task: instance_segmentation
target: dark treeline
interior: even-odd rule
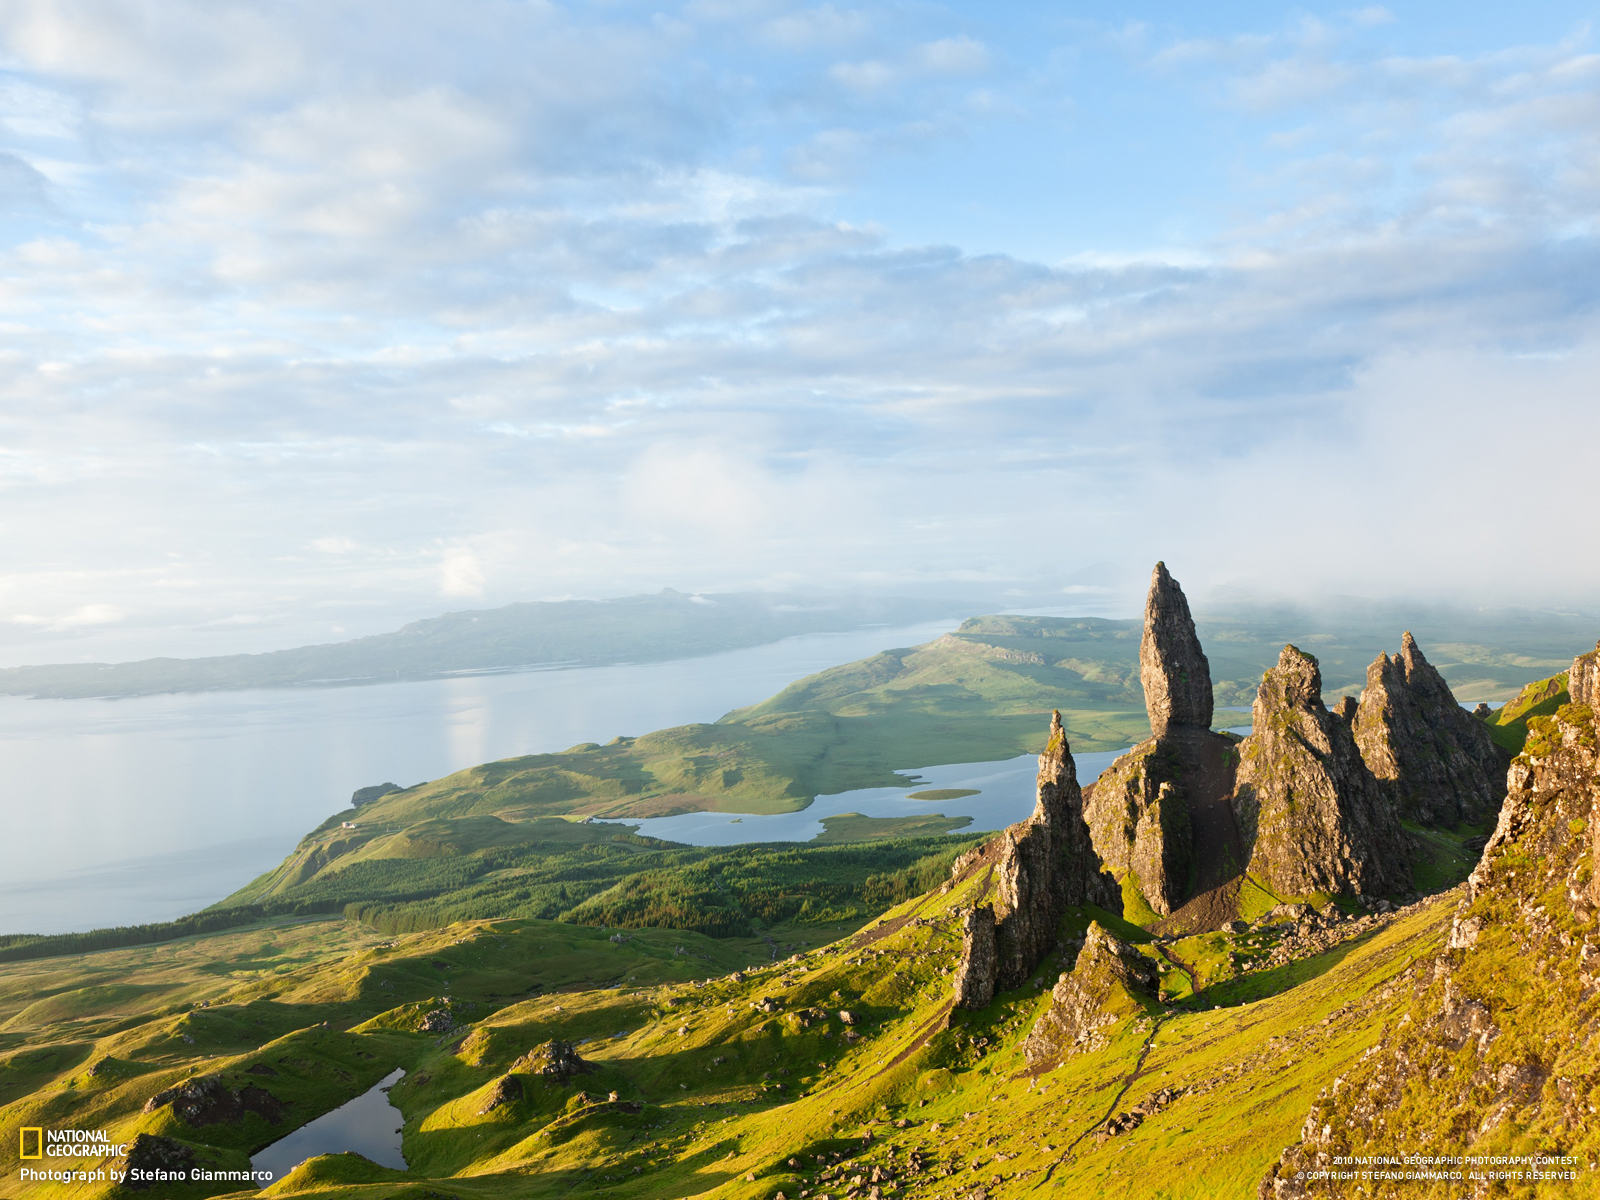
[[[208,910],[170,921],[56,935],[0,935],[0,962],[45,958],[161,942],[240,927],[275,917],[339,913],[388,933],[415,932],[473,919],[540,918],[597,926],[673,928],[721,937],[750,935],[756,923],[827,923],[866,916],[935,887],[971,839],[919,838],[834,846],[754,844],[725,847],[688,847],[622,834],[603,842],[505,846],[459,858],[365,860],[318,878],[265,902]]]
[[[621,928],[674,928],[716,936],[747,936],[755,932],[752,923],[823,923],[860,918],[935,887],[971,840],[924,838],[838,846],[754,844],[728,847],[651,849],[615,844],[585,845],[562,853],[525,859],[514,869],[498,868],[463,888],[412,903],[376,897],[347,905],[345,915],[388,933],[414,932],[472,919],[536,918]],[[485,855],[490,863],[502,856]]]

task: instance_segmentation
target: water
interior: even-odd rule
[[[259,690],[96,700],[36,700],[0,696],[0,823],[7,840],[4,882],[0,884],[0,933],[65,931],[169,919],[215,902],[278,863],[304,834],[342,807],[357,787],[388,781],[408,785],[491,760],[717,718],[731,709],[758,702],[805,675],[889,648],[924,643],[959,624],[951,621],[803,636],[764,646],[673,662],[474,676],[349,688]]]
[[[271,1179],[261,1181],[260,1186],[265,1187],[281,1178],[306,1160],[317,1155],[356,1152],[380,1165],[400,1170],[409,1169],[402,1152],[403,1115],[392,1105],[387,1091],[406,1074],[403,1068],[394,1071],[366,1092],[336,1109],[310,1122],[251,1157],[253,1170],[271,1172]]]
[[[1029,754],[1002,761],[935,766],[902,772],[917,781],[901,787],[861,789],[816,798],[805,810],[785,814],[761,815],[704,812],[616,822],[637,827],[639,834],[703,846],[772,841],[807,841],[825,831],[821,818],[851,813],[872,817],[896,817],[939,814],[974,818],[960,833],[998,830],[1029,816],[1036,801],[1037,756]],[[1122,751],[1075,754],[1080,784],[1090,784]],[[911,799],[911,793],[937,789],[973,789],[978,795],[934,801]]]

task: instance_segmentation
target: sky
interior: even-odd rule
[[[1422,597],[1466,604],[1594,605],[1600,586],[1600,3],[1306,7],[1241,3],[793,3],[765,0],[384,3],[8,0],[0,25],[0,664],[252,651],[376,632],[442,610],[675,589],[983,590],[1069,605],[1120,592],[1162,557],[1193,594]]]

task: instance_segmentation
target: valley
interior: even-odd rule
[[[1585,1028],[1594,990],[1557,962],[1589,960],[1587,758],[1594,745],[1589,659],[1498,694],[1511,702],[1469,716],[1409,634],[1368,668],[1362,699],[1326,706],[1326,681],[1353,673],[1289,645],[1247,673],[1240,641],[1210,642],[1159,567],[1144,622],[987,616],[929,644],[825,671],[719,721],[486,764],[426,784],[382,792],[330,817],[279,865],[186,925],[0,941],[0,1108],[6,1128],[101,1129],[128,1157],[57,1156],[46,1167],[89,1174],[75,1183],[25,1178],[16,1137],[0,1142],[0,1195],[246,1196],[251,1154],[392,1076],[406,1170],[338,1152],[312,1158],[269,1186],[268,1194],[327,1197],[695,1196],[871,1200],[906,1197],[1335,1195],[1303,1177],[1333,1152],[1386,1146],[1372,1110],[1331,1104],[1341,1077],[1392,1090],[1417,1145],[1588,1146],[1579,1060],[1546,1063],[1536,1030]],[[833,818],[817,841],[690,847],[639,836],[625,821],[668,811],[790,812],[846,787],[915,786],[892,766],[1004,757],[1040,753],[1034,814],[997,835],[950,824],[933,788],[918,818]],[[1431,1116],[1416,1077],[1381,1064],[1411,1062],[1410,1037],[1429,1037],[1434,1056],[1488,1056],[1455,1110],[1501,1114],[1485,1136]],[[1133,746],[1090,786],[1080,788],[1074,755]],[[1538,953],[1461,971],[1441,985],[1440,964],[1518,946]],[[1559,811],[1543,817],[1545,763],[1561,763]],[[1549,878],[1524,900],[1511,882],[1526,861]],[[128,1165],[186,1181],[95,1178]],[[1250,723],[1221,700],[1252,701]]]

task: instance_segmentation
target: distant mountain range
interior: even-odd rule
[[[904,624],[960,614],[961,604],[947,600],[790,593],[733,593],[690,595],[667,589],[659,593],[602,600],[515,603],[498,609],[456,612],[411,623],[397,631],[340,642],[261,653],[185,659],[164,657],[124,663],[57,664],[0,669],[0,694],[74,698],[289,686],[352,685],[435,678],[453,674],[677,659],[763,644],[794,635],[849,630],[877,624]]]

